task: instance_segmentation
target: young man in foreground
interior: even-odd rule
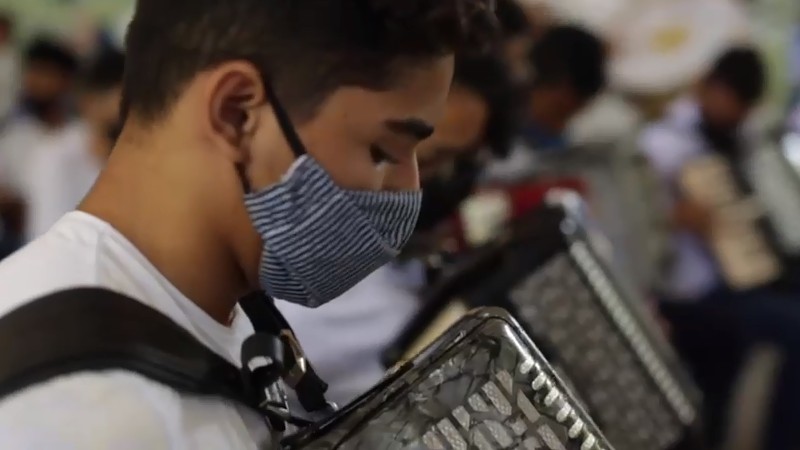
[[[488,1],[283,0],[171,1],[140,0],[127,37],[123,108],[126,119],[123,132],[99,180],[77,212],[67,215],[48,233],[0,265],[0,312],[5,313],[49,292],[76,286],[99,286],[125,293],[162,312],[220,355],[238,365],[241,343],[253,330],[237,304],[237,299],[259,287],[274,297],[316,307],[336,297],[396,255],[414,227],[421,199],[414,148],[431,135],[443,111],[453,72],[453,52],[480,44],[495,20]],[[255,449],[277,444],[262,419],[226,402],[184,396],[130,372],[81,373],[34,387],[0,402],[0,448]]]

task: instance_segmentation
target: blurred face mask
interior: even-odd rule
[[[372,192],[347,190],[339,187],[320,164],[309,155],[291,123],[288,115],[268,85],[268,94],[280,126],[297,159],[279,183],[260,192],[248,193],[245,199],[246,207],[255,228],[262,238],[264,246],[259,269],[260,286],[272,297],[311,307],[316,307],[331,301],[351,288],[371,273],[394,259],[412,234],[419,213],[422,200],[422,191],[392,192]]]

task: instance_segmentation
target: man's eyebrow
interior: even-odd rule
[[[407,118],[409,119],[391,120],[387,120],[385,123],[386,127],[393,132],[409,136],[419,141],[429,138],[434,132],[434,128],[432,125],[421,119],[415,118]]]

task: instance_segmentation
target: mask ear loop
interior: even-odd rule
[[[292,151],[297,158],[307,154],[306,148],[300,139],[294,127],[288,114],[275,94],[271,81],[267,80],[265,83],[265,90],[274,111],[280,127]]]
[[[298,158],[307,154],[307,152],[294,127],[288,114],[277,97],[271,82],[265,79],[264,85],[265,91],[275,114],[280,128],[294,155]],[[239,175],[245,194],[252,194],[252,186],[247,177],[245,164],[237,164],[236,169]]]

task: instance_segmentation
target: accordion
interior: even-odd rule
[[[502,307],[519,321],[561,377],[578,396],[609,441],[618,450],[657,450],[701,448],[698,439],[699,424],[698,397],[694,387],[658,328],[645,314],[607,269],[592,249],[579,221],[564,207],[550,204],[511,224],[508,234],[495,243],[495,247],[479,256],[487,262],[481,266],[482,273],[478,275],[473,262],[466,276],[457,282],[458,288],[451,288],[432,300],[414,323],[410,324],[395,346],[387,355],[390,360],[401,358],[404,352],[413,351],[442,328],[438,322],[446,325],[459,310],[483,306]]]
[[[715,153],[697,158],[685,167],[681,174],[679,186],[686,197],[712,211],[714,221],[708,244],[726,282],[733,290],[745,290],[788,280],[800,261],[800,206],[800,178],[778,146],[767,140],[758,148],[737,158],[729,158]]]
[[[517,322],[501,309],[485,308],[469,313],[416,357],[391,371],[384,382],[327,420],[284,440],[284,449],[444,450],[451,449],[509,450],[513,449],[548,450],[612,450],[596,426],[561,382]]]
[[[527,177],[486,187],[503,189],[510,196],[514,218],[539,206],[550,188],[570,189],[580,193],[586,200],[590,210],[604,232],[606,239],[616,248],[614,267],[636,286],[649,286],[658,281],[668,242],[666,218],[662,213],[662,195],[660,186],[647,161],[633,141],[610,144],[595,143],[554,152],[537,152]]]

